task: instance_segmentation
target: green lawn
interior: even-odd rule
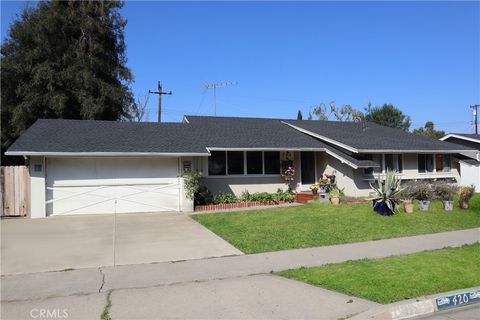
[[[386,303],[464,288],[480,286],[480,244],[466,245],[460,248],[450,248],[373,260],[360,260],[309,268],[302,268],[294,270],[289,270],[277,273],[282,276],[352,295],[381,303]]]
[[[400,213],[390,217],[383,217],[374,212],[369,204],[355,205],[341,205],[337,207],[328,204],[312,203],[302,206],[239,212],[204,214],[195,215],[193,218],[244,252],[249,253],[265,252],[296,248],[301,248],[381,239],[471,228],[480,226],[480,193],[471,200],[471,208],[467,210],[460,210],[456,202],[454,212],[443,211],[441,202],[433,202],[429,212],[420,212],[416,210],[413,214]]]

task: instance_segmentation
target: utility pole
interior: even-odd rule
[[[158,81],[158,91],[153,91],[149,90],[149,94],[158,94],[158,123],[162,122],[161,121],[161,107],[162,101],[161,99],[162,95],[172,95],[172,91],[167,92],[163,92],[162,90],[162,86],[160,81]]]
[[[213,89],[214,101],[214,115],[216,115],[216,89],[222,87],[233,86],[238,84],[238,82],[234,81],[228,81],[226,82],[212,83],[208,83],[204,84],[204,86],[205,90],[212,89]]]
[[[478,134],[478,108],[480,105],[476,104],[472,105],[469,107],[472,109],[474,118],[474,122],[475,134]]]

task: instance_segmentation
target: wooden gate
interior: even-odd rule
[[[29,215],[30,207],[29,199],[30,187],[30,181],[28,167],[26,166],[2,166],[0,176],[0,185],[1,197],[0,201],[1,207],[1,216],[25,216]]]

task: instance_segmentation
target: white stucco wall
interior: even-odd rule
[[[30,181],[30,203],[31,209],[30,218],[42,218],[46,217],[46,206],[45,202],[46,196],[45,171],[45,157],[32,157],[29,159]],[[35,171],[35,166],[41,166],[41,171]]]
[[[467,186],[472,185],[476,186],[475,187],[476,192],[480,192],[480,166],[473,166],[468,164],[462,163],[460,163],[461,177],[461,185]]]

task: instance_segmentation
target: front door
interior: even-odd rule
[[[314,152],[301,152],[301,178],[302,190],[308,190],[309,186],[316,183],[315,166],[315,157]]]

